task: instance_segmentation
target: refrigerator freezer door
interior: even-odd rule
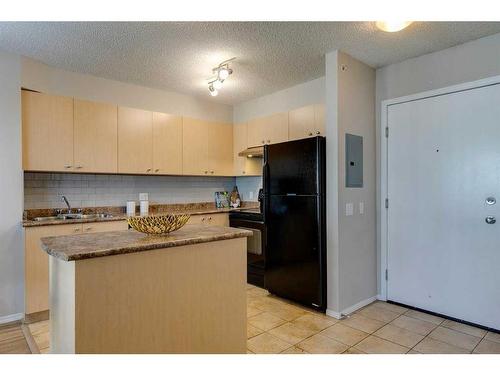
[[[267,166],[267,178],[265,182],[267,185],[266,195],[284,195],[288,194],[305,195],[311,195],[320,194],[321,187],[318,171],[321,170],[320,161],[324,142],[324,138],[320,137],[306,139],[270,145],[265,147],[265,166]]]
[[[316,196],[281,196],[271,195],[269,199],[268,226],[267,266],[265,283],[266,287],[270,292],[282,297],[290,299],[324,311],[325,290],[324,285],[324,262],[321,258],[321,231],[319,207],[320,198]]]

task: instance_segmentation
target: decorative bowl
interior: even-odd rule
[[[164,235],[177,230],[184,226],[190,218],[190,214],[165,214],[167,215],[149,216],[139,216],[126,218],[130,226],[137,231],[148,234],[155,235]]]

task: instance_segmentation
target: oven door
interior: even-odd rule
[[[266,241],[267,243],[266,228],[264,222],[230,218],[230,226],[232,227],[239,228],[251,231],[254,235],[247,237],[247,269],[248,273],[247,278],[249,283],[256,285],[260,287],[264,287],[264,274],[266,266]]]

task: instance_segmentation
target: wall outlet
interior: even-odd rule
[[[249,194],[249,200],[253,200],[254,196],[254,195],[253,191],[250,191]]]
[[[347,203],[346,206],[346,216],[352,216],[354,213],[354,207],[353,203]]]
[[[360,215],[364,214],[364,202],[359,202],[359,214],[362,214]]]
[[[148,201],[149,199],[149,194],[147,193],[139,193],[139,200],[142,201]]]

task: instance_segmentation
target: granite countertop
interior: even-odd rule
[[[65,261],[74,261],[105,256],[117,255],[173,247],[203,243],[252,236],[252,231],[235,228],[216,226],[188,225],[168,235],[148,235],[132,230],[83,234],[41,238],[42,249],[50,255]]]
[[[258,206],[252,205],[247,205],[237,208],[224,208],[206,207],[202,206],[195,208],[191,208],[187,205],[186,209],[176,207],[175,209],[169,209],[169,207],[158,209],[151,213],[151,215],[178,214],[184,214],[197,215],[212,214],[227,213],[244,209],[255,208]],[[98,222],[117,221],[126,220],[127,218],[126,214],[122,212],[118,213],[113,213],[111,217],[84,219],[67,219],[63,220],[59,219],[41,221],[27,220],[22,220],[22,227],[32,227],[52,225],[87,223]]]

